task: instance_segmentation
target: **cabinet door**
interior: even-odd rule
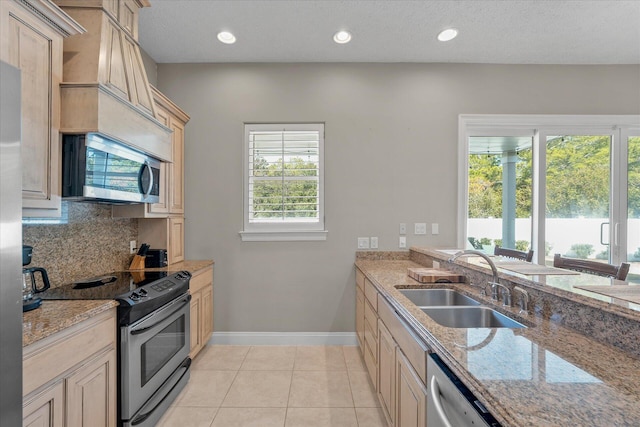
[[[378,393],[382,404],[382,408],[389,423],[392,427],[394,425],[395,409],[395,366],[396,344],[391,335],[383,323],[379,319],[378,324],[378,341],[379,345],[378,366]]]
[[[23,427],[55,427],[64,425],[64,385],[61,379],[44,390],[29,401],[24,403],[23,410]]]
[[[2,21],[8,20],[8,51],[5,60],[21,70],[21,116],[22,120],[21,133],[22,171],[22,191],[24,216],[58,216],[61,208],[60,185],[59,145],[58,136],[60,103],[59,96],[59,84],[62,74],[62,37],[56,32],[13,2],[2,2],[11,12],[9,16],[3,16]],[[37,212],[30,212],[29,209],[41,209]],[[2,14],[9,13],[3,9]]]
[[[356,329],[357,337],[361,351],[364,357],[364,320],[364,294],[357,285],[356,287]]]
[[[124,59],[127,76],[129,91],[129,100],[136,106],[140,108],[148,114],[155,118],[155,108],[149,88],[146,75],[143,71],[144,67],[139,49],[135,48],[134,41],[124,34],[121,34],[123,46]]]
[[[170,188],[170,205],[169,209],[172,214],[184,214],[184,178],[184,123],[170,116],[170,127],[173,131],[172,137],[173,157],[173,161],[169,166],[171,181]]]
[[[147,204],[148,212],[155,214],[167,214],[169,211],[169,198],[171,181],[170,170],[169,163],[162,162],[160,166],[161,185],[159,198],[160,198],[159,203],[151,204]],[[156,119],[169,128],[169,115],[166,111],[159,107],[156,110]]]
[[[184,261],[184,218],[180,217],[170,218],[168,226],[169,226],[169,250],[168,259],[169,264]]]
[[[202,335],[201,330],[202,300],[201,290],[196,292],[192,293],[192,298],[190,304],[190,352],[189,356],[193,359],[202,347],[201,337]]]
[[[396,427],[426,427],[426,402],[427,390],[399,348],[396,348]]]
[[[114,347],[102,355],[86,364],[70,376],[67,380],[67,427],[110,427],[116,425],[116,370],[116,352]]]
[[[202,295],[202,308],[201,317],[202,321],[201,332],[201,342],[203,346],[207,343],[213,331],[213,289],[212,284],[209,284],[201,291]]]

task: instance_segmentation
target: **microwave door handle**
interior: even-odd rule
[[[140,190],[145,196],[145,197],[149,196],[152,190],[154,181],[153,170],[146,160],[142,166],[141,166],[138,179],[139,179],[139,186]],[[143,179],[145,168],[149,173],[149,183],[147,188],[145,190]]]

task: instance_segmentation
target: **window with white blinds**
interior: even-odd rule
[[[243,240],[324,240],[326,234],[324,230],[323,165],[324,124],[245,124],[245,215]]]

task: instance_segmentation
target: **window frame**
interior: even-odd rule
[[[243,230],[239,233],[242,241],[312,241],[325,240],[328,233],[325,226],[324,177],[324,151],[325,123],[321,122],[297,123],[244,123],[243,181]],[[249,213],[250,205],[250,155],[250,145],[249,134],[254,131],[319,131],[318,162],[318,221],[302,222],[287,221],[279,222],[251,222]]]
[[[544,264],[546,177],[546,135],[566,133],[571,134],[590,133],[608,135],[612,138],[611,165],[612,170],[611,185],[616,180],[624,184],[622,174],[623,164],[621,157],[626,153],[627,141],[620,137],[635,129],[640,129],[640,115],[512,115],[490,114],[461,114],[458,118],[458,194],[457,245],[462,248],[466,247],[468,202],[468,173],[469,161],[468,137],[473,136],[533,136],[533,154],[532,225],[531,248],[535,251],[534,262]],[[616,233],[624,236],[627,225],[622,204],[626,202],[626,188],[620,185],[617,189],[619,193],[612,191],[610,203],[610,224],[617,224]],[[626,243],[625,238],[616,238],[616,244],[612,245],[613,263],[626,261],[626,256],[617,256],[617,248]],[[626,171],[626,160],[623,165]]]

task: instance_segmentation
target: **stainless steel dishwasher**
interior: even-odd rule
[[[427,357],[428,394],[427,399],[427,427],[475,427],[482,426],[499,427],[500,425],[483,405],[474,396],[471,392],[457,377],[436,354],[432,353]]]

